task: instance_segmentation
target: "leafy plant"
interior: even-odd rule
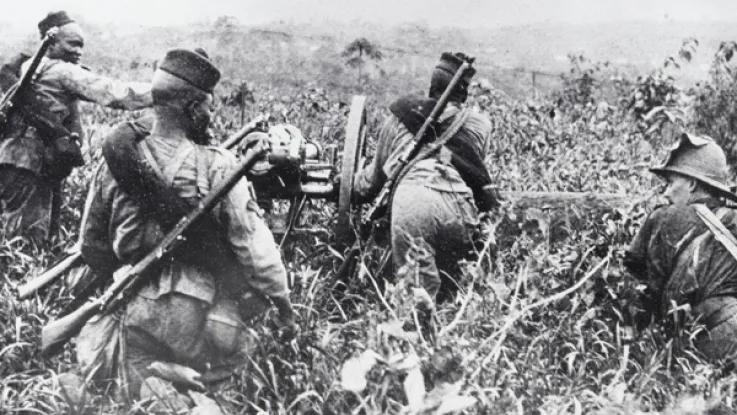
[[[378,46],[365,38],[358,38],[347,45],[342,53],[342,56],[347,58],[346,65],[357,70],[357,84],[360,85],[362,81],[362,71],[369,60],[370,61],[377,61],[382,59],[383,55]]]

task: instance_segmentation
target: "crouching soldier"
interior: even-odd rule
[[[402,169],[390,206],[392,260],[395,275],[406,278],[425,290],[433,303],[447,298],[458,289],[455,279],[460,273],[458,262],[473,251],[474,236],[478,230],[480,213],[487,213],[498,204],[497,194],[483,160],[490,148],[492,125],[488,118],[463,105],[467,98],[470,81],[476,71],[471,69],[466,71],[449,98],[446,108],[429,130],[436,134],[433,144],[447,140],[436,152],[422,152]],[[399,159],[412,142],[414,137],[467,57],[461,54],[443,53],[432,74],[428,96],[404,96],[390,105],[390,113],[381,127],[377,141],[376,155],[371,164],[359,172],[355,180],[355,188],[360,202],[370,201],[377,196],[386,182],[401,166]]]
[[[162,262],[143,287],[114,315],[93,318],[82,330],[77,341],[77,355],[84,374],[98,380],[113,380],[124,398],[136,399],[150,377],[163,378],[184,386],[199,387],[208,368],[228,363],[230,358],[249,349],[244,320],[261,313],[273,302],[279,312],[274,319],[285,338],[293,337],[296,330],[284,265],[272,235],[261,218],[255,201],[250,198],[247,183],[244,177],[207,216],[212,227],[189,239],[183,248]],[[155,117],[150,135],[141,135],[135,145],[146,164],[166,186],[160,193],[172,192],[192,209],[235,166],[235,157],[228,152],[193,142],[209,126],[214,88],[220,77],[219,71],[206,57],[192,51],[179,49],[169,51],[155,72],[152,83]],[[138,171],[108,153],[103,142],[105,160],[96,173],[87,202],[82,228],[82,256],[97,275],[113,275],[117,269],[136,262],[148,253],[181,216],[166,213],[157,194],[143,193],[130,183],[149,180]],[[208,244],[216,244],[217,249],[208,249]]]
[[[728,169],[724,152],[712,139],[683,133],[664,165],[650,169],[668,182],[662,195],[670,203],[656,208],[647,218],[625,254],[625,264],[632,274],[643,281],[653,299],[654,314],[662,318],[673,312],[676,305],[689,305],[691,314],[706,326],[706,332],[696,339],[696,345],[708,359],[734,358],[737,351],[737,257],[734,235],[737,231],[737,210],[725,205],[725,199],[737,200],[737,196],[731,192],[727,183]]]

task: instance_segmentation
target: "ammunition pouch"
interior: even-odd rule
[[[44,113],[45,103],[39,101],[29,93],[18,97],[17,110],[17,117],[12,115],[10,120],[2,120],[7,126],[18,120],[18,124],[24,126],[21,130],[30,127],[35,128],[43,141],[44,147],[43,163],[41,171],[41,175],[45,178],[57,180],[62,180],[68,176],[75,167],[84,166],[84,159],[81,148],[80,137],[76,132],[69,131],[62,123],[58,116],[50,113]],[[33,108],[32,111],[26,108]]]
[[[215,302],[209,311],[206,320],[204,329],[206,337],[212,346],[223,356],[230,356],[237,352],[239,348],[239,341],[245,326],[243,322],[240,318],[236,301],[230,300],[220,300]]]

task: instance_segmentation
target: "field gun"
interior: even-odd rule
[[[353,179],[366,157],[367,125],[365,96],[354,96],[345,126],[342,157],[335,144],[322,148],[320,144],[303,136],[298,129],[291,126],[275,125],[269,131],[272,152],[283,154],[288,161],[277,166],[270,166],[259,163],[247,174],[260,204],[265,207],[274,200],[289,201],[289,206],[286,214],[272,214],[269,221],[273,233],[282,244],[290,235],[303,233],[312,234],[331,234],[329,229],[302,226],[301,219],[310,200],[324,200],[336,205],[334,222],[332,232],[338,245],[345,246],[350,245],[359,233],[362,207],[356,205],[353,190]],[[587,210],[604,211],[627,207],[635,202],[630,195],[581,192],[501,191],[501,195],[514,210],[525,211],[530,208],[541,209],[558,217],[562,211],[569,211],[571,207]]]
[[[271,229],[282,246],[290,235],[302,233],[315,234],[331,234],[329,229],[303,226],[301,220],[309,200],[324,200],[335,205],[336,214],[332,232],[339,247],[350,246],[360,233],[362,208],[356,204],[353,192],[353,179],[366,157],[367,121],[365,96],[354,96],[345,127],[345,135],[341,158],[337,146],[331,145],[324,148],[318,143],[305,138],[296,128],[282,125],[275,125],[270,136],[270,151],[279,162],[259,161],[246,173],[258,202],[264,206],[274,201],[289,201],[288,211],[282,217],[272,213],[269,219]],[[530,208],[541,209],[555,217],[568,216],[571,207],[587,210],[606,211],[625,207],[637,203],[629,194],[604,194],[588,192],[546,192],[502,191],[501,194],[515,210],[524,211]],[[19,299],[28,298],[40,289],[56,280],[82,261],[79,252],[75,252],[18,288]],[[260,117],[222,143],[221,147],[232,149],[240,144],[252,131],[269,131]]]
[[[336,205],[337,212],[334,233],[339,244],[349,244],[354,238],[353,217],[357,207],[352,205],[352,191],[353,177],[360,167],[361,160],[364,156],[367,130],[366,119],[366,96],[357,96],[353,98],[345,128],[345,139],[343,143],[342,158],[338,157],[339,151],[337,145],[330,145],[323,148],[319,143],[304,137],[298,129],[289,125],[274,125],[268,129],[271,152],[289,161],[276,165],[271,165],[265,161],[257,163],[246,175],[261,206],[265,207],[275,200],[289,200],[289,210],[284,214],[270,214],[269,222],[273,233],[281,240],[281,245],[293,233],[322,234],[330,233],[327,229],[311,227],[303,227],[300,220],[310,200],[325,200]]]

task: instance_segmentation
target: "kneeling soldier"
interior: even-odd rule
[[[432,143],[443,143],[437,151],[421,153],[402,169],[400,159],[407,148],[413,145],[413,139],[467,57],[461,54],[443,53],[432,74],[428,96],[404,96],[392,103],[377,140],[376,155],[372,163],[358,173],[355,179],[355,190],[359,202],[367,202],[376,198],[389,177],[401,170],[389,208],[392,256],[394,274],[402,278],[407,278],[426,291],[432,301],[428,306],[452,297],[457,290],[456,279],[460,273],[458,263],[473,251],[481,214],[487,215],[498,203],[496,189],[483,161],[490,148],[492,125],[487,117],[463,105],[467,99],[469,84],[476,70],[466,71],[449,97],[447,106],[429,130],[437,134]]]
[[[662,317],[673,311],[673,306],[688,304],[694,317],[699,317],[708,331],[696,340],[698,348],[710,359],[732,358],[737,350],[737,259],[729,250],[737,251],[734,235],[737,230],[737,211],[732,207],[725,206],[724,199],[737,200],[737,196],[731,192],[727,183],[728,168],[723,150],[711,138],[682,134],[679,142],[672,150],[665,164],[650,170],[668,181],[662,196],[670,203],[654,210],[645,221],[625,255],[625,266],[637,277],[645,283],[651,296],[655,315]],[[719,241],[724,237],[732,241]]]
[[[286,270],[272,235],[260,215],[255,201],[250,198],[246,180],[242,179],[208,215],[213,228],[205,233],[222,245],[236,264],[225,273],[214,260],[204,257],[206,240],[191,240],[170,259],[164,260],[142,289],[114,316],[95,318],[81,331],[77,344],[78,357],[85,375],[100,380],[116,380],[124,397],[136,399],[145,379],[155,375],[196,386],[203,371],[243,350],[245,342],[244,308],[258,315],[270,301],[278,308],[277,324],[293,334],[296,329],[287,285]],[[152,83],[155,117],[151,133],[135,145],[153,172],[192,209],[235,166],[235,157],[228,152],[193,142],[209,126],[214,88],[221,74],[207,58],[191,50],[170,50],[155,72]],[[116,269],[136,262],[155,246],[177,217],[164,218],[147,208],[159,195],[145,194],[123,187],[137,172],[108,156],[96,174],[87,203],[82,229],[82,256],[97,275],[112,275]]]

